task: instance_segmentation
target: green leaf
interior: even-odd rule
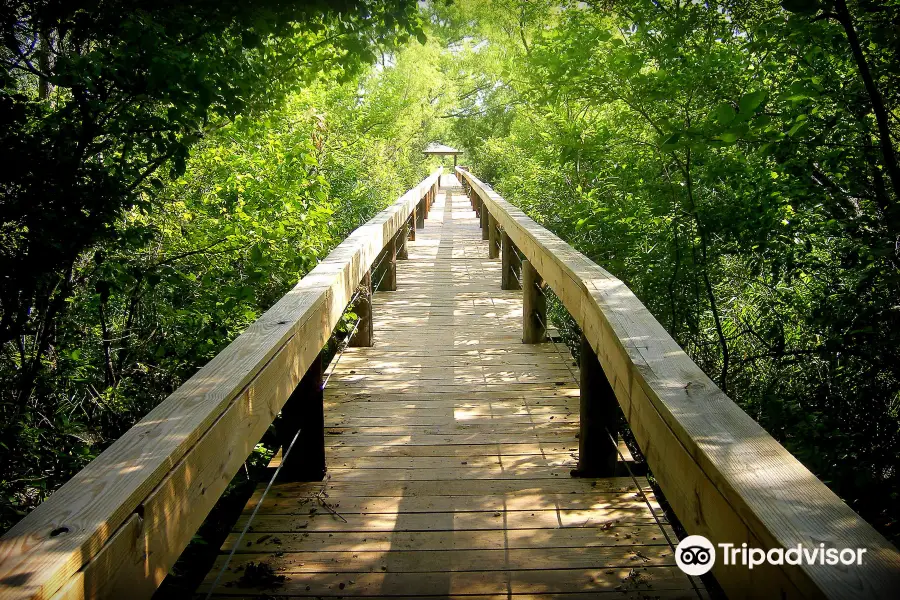
[[[764,90],[757,90],[743,95],[740,99],[739,104],[740,112],[748,115],[753,113],[761,104],[765,99],[768,93]]]
[[[714,116],[717,122],[723,127],[729,125],[734,119],[736,115],[736,112],[730,103],[725,102],[718,105],[714,112]]]
[[[787,133],[787,135],[792,137],[796,135],[801,133],[805,133],[809,126],[808,121],[802,121],[795,124]]]
[[[735,143],[738,140],[739,136],[737,133],[731,132],[725,132],[720,135],[716,138],[724,142],[731,144]]]
[[[676,132],[660,143],[662,149],[669,150],[674,149],[677,145],[681,137],[681,132]]]
[[[416,35],[417,40],[424,46],[427,42],[427,37],[425,33],[421,31],[416,34]]]

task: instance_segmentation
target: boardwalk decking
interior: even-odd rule
[[[577,367],[549,344],[522,345],[521,292],[500,290],[500,262],[490,259],[474,214],[452,175],[441,189],[453,191],[450,202],[440,193],[425,225],[409,245],[409,261],[398,261],[398,290],[374,295],[374,347],[348,349],[331,373],[325,392],[328,478],[322,483],[275,483],[215,591],[214,597],[320,596],[517,598],[588,597],[706,597],[698,580],[690,580],[677,569],[668,540],[677,541],[644,478],[623,477],[592,480],[569,477],[577,461],[578,401]],[[205,595],[259,499],[264,485],[252,497],[198,594]],[[251,562],[268,564],[285,580],[267,588],[247,586],[246,565]]]

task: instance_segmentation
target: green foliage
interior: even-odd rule
[[[469,15],[492,9],[495,3],[473,1],[442,11],[448,30],[470,40],[458,59],[458,76],[478,71],[479,85],[503,94],[486,94],[453,124],[478,174],[536,219],[625,281],[703,369],[762,425],[854,507],[891,537],[897,535],[900,439],[900,332],[898,252],[900,184],[894,148],[900,132],[895,116],[899,108],[898,3],[736,2],[711,3],[622,1],[555,8],[515,1],[488,23],[471,24]],[[865,65],[853,50],[856,35]]]
[[[405,146],[411,127],[403,107],[376,132],[368,132],[363,110],[376,111],[415,74],[415,52],[399,51],[396,68],[372,68],[371,63],[422,31],[414,2],[269,3],[203,2],[20,3],[3,13],[4,41],[0,114],[4,169],[0,187],[0,262],[4,279],[0,280],[0,379],[0,477],[4,526],[11,523],[82,467],[266,310],[352,229],[425,172],[418,146]],[[433,111],[419,111],[413,145],[428,133]],[[344,189],[365,190],[355,195],[341,195]]]

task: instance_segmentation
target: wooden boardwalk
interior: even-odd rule
[[[568,474],[577,462],[578,402],[577,367],[549,343],[522,345],[522,292],[500,290],[500,260],[489,260],[478,222],[454,176],[444,177],[442,192],[452,191],[449,203],[441,192],[415,242],[409,242],[409,260],[398,262],[398,290],[374,295],[375,345],[370,348],[350,348],[330,371],[325,394],[328,477],[321,483],[275,483],[214,592],[214,597],[369,597],[566,598],[611,597],[705,598],[700,581],[690,580],[676,568],[669,540],[676,541],[644,477],[633,478],[575,479]],[[205,596],[266,486],[260,485],[221,550],[221,555],[197,594]],[[285,580],[257,586],[247,574],[247,563],[267,564]]]

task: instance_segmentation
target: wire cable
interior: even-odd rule
[[[322,389],[324,390],[328,383],[345,351],[349,346],[350,340],[357,330],[363,318],[357,318],[353,328],[341,343],[341,347],[333,366],[327,376],[322,385]]]
[[[302,429],[298,429],[286,450],[283,454],[281,462],[273,474],[243,529],[228,556],[225,562],[219,571],[213,584],[205,597],[208,600],[212,595],[218,586],[224,573],[229,565],[236,551],[240,546],[241,542],[248,531],[251,524],[254,518],[258,512],[265,498],[282,468],[301,433]]]

